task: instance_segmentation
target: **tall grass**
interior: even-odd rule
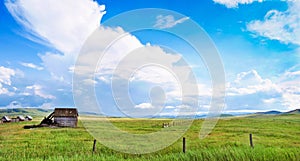
[[[96,160],[192,160],[214,160],[218,161],[237,160],[279,160],[289,160],[300,161],[300,115],[288,115],[286,116],[278,116],[231,118],[221,119],[211,134],[206,138],[200,141],[198,137],[200,128],[203,120],[196,120],[188,131],[184,135],[187,141],[187,148],[186,153],[182,153],[182,144],[181,139],[165,149],[161,150],[157,152],[143,155],[125,154],[110,149],[97,142],[96,152],[92,152],[93,141],[94,139],[85,129],[80,122],[78,128],[48,128],[22,129],[25,124],[39,123],[39,120],[32,122],[22,122],[6,124],[0,124],[0,160]],[[148,133],[160,130],[162,122],[166,122],[171,120],[139,119],[134,120],[124,119],[112,119],[113,124],[123,130],[133,133]],[[254,148],[249,147],[249,133],[253,133]]]

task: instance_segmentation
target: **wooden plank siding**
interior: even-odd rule
[[[76,108],[55,108],[53,116],[54,120],[54,124],[55,124],[60,127],[77,127],[78,119],[78,113]]]
[[[58,126],[63,127],[77,127],[77,123],[78,121],[77,117],[54,117],[54,124],[58,124]]]

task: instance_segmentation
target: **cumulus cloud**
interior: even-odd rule
[[[299,11],[300,7],[300,1],[287,1],[288,5],[288,9],[285,11],[271,10],[265,15],[264,20],[255,20],[248,23],[247,26],[248,31],[253,32],[255,35],[265,37],[272,40],[277,40],[285,44],[293,44],[300,45],[300,15]]]
[[[251,70],[251,71],[239,73],[234,81],[228,84],[228,90],[227,94],[231,96],[238,95],[247,95],[256,93],[261,92],[280,92],[280,90],[272,81],[268,79],[264,79],[258,74],[256,70]]]
[[[300,79],[300,68],[299,64],[298,66],[295,66],[289,69],[284,73],[280,79],[279,87],[281,88],[283,92],[282,96],[283,100],[283,104],[284,106],[289,108],[290,109],[294,109],[299,107],[300,106],[300,102],[298,98],[300,98],[300,83],[299,85]]]
[[[156,22],[154,26],[152,26],[160,29],[171,28],[177,25],[178,24],[182,23],[189,19],[189,17],[184,17],[177,20],[175,20],[174,16],[170,15],[165,16],[161,15],[160,15],[156,17]]]
[[[282,97],[283,97],[283,105],[289,109],[290,110],[294,109],[299,108],[300,102],[299,98],[300,96],[299,92],[298,94],[292,93],[284,93]]]
[[[7,108],[21,108],[22,106],[22,104],[18,101],[13,101],[9,103],[10,104],[5,107]]]
[[[12,69],[4,67],[5,66],[0,66],[0,95],[3,94],[12,95],[12,93],[7,89],[9,88],[5,88],[4,85],[12,86],[11,85],[12,83],[11,78],[16,75],[16,71]]]
[[[0,84],[0,95],[3,94],[11,95],[10,94],[10,93],[8,89],[3,87],[1,83]]]
[[[36,85],[28,86],[27,86],[23,94],[24,95],[35,95],[45,99],[55,99],[55,96],[49,95],[51,94],[46,94],[44,90],[43,92],[43,87],[41,85],[35,84]]]
[[[37,85],[27,86],[25,85],[28,80],[24,79],[24,75],[23,75],[22,71],[1,66],[0,67],[0,100],[1,98],[0,106],[3,107],[11,108],[16,107],[36,107],[51,100],[56,98],[52,95],[48,94],[47,93],[42,85]]]
[[[171,106],[167,106],[164,108],[169,109],[175,109],[177,107]]]
[[[66,0],[62,1],[58,0],[45,0],[41,1],[37,0],[6,0],[5,4],[7,8],[17,22],[21,24],[30,35],[26,37],[34,40],[37,38],[42,40],[46,44],[55,48],[63,53],[71,53],[77,51],[81,46],[83,42],[87,37],[92,32],[100,25],[100,21],[102,17],[105,13],[104,8],[105,10],[105,5],[99,5],[98,3],[91,0]]]
[[[3,67],[5,66],[0,66],[0,83],[2,83],[7,85],[11,85],[11,77],[15,75],[16,74],[15,70],[9,68]]]
[[[109,74],[114,68],[120,60],[124,58],[125,54],[137,48],[144,47],[137,38],[127,33],[121,28],[100,27],[100,22],[102,17],[105,13],[103,5],[98,5],[98,3],[90,0],[76,0],[56,1],[48,0],[44,1],[32,0],[18,0],[14,1],[8,0],[5,3],[6,7],[18,23],[27,31],[27,35],[23,35],[29,39],[46,45],[52,47],[58,51],[47,52],[38,54],[42,61],[44,68],[49,71],[50,74],[55,82],[63,82],[70,86],[71,78],[71,74],[74,69],[74,63],[78,52],[84,42],[91,33],[97,29],[101,40],[96,43],[97,47],[107,48],[107,46],[101,46],[98,42],[110,42],[119,36],[123,36],[110,49],[109,53],[104,56],[102,60],[101,69],[105,69],[96,74],[96,80],[108,83],[111,78]],[[34,85],[32,86],[28,86],[23,93],[25,95],[36,95],[46,99],[54,99],[54,96],[46,94],[42,89],[42,85]],[[189,18],[186,18],[176,20],[171,16],[167,16],[165,20],[167,21],[159,27],[171,27],[184,21]],[[89,64],[94,61],[99,61],[94,59],[94,57],[86,57],[91,59],[81,60],[81,64],[76,67],[82,69],[89,68]],[[43,68],[31,63],[21,63],[21,65],[39,70]],[[85,80],[84,84],[96,84],[92,77]],[[171,60],[169,64],[174,62],[172,57],[178,59],[178,56],[167,55]],[[141,81],[147,81],[145,75],[138,78]],[[152,79],[153,83],[160,81]],[[148,46],[149,53],[152,48]],[[85,75],[89,69],[84,71]],[[93,74],[96,72],[92,69]],[[163,72],[160,76],[164,76]],[[168,82],[164,82],[163,83],[168,84]]]
[[[146,104],[141,104],[144,106],[136,106],[134,102],[128,101],[127,97],[129,88],[134,92],[133,98],[137,99],[138,105],[142,102],[151,102],[153,107],[161,107],[160,101],[156,102],[150,99],[148,94],[152,92],[152,87],[160,87],[164,92],[157,90],[153,96],[162,95],[166,96],[167,103],[174,102],[181,100],[181,85],[188,85],[185,90],[189,95],[189,97],[197,97],[197,92],[189,92],[197,89],[197,84],[194,82],[189,82],[191,72],[187,64],[181,63],[179,66],[177,62],[182,59],[181,55],[167,52],[158,46],[144,45],[134,36],[128,33],[119,27],[114,28],[104,27],[99,27],[86,43],[82,50],[77,63],[74,69],[75,77],[75,81],[74,86],[78,87],[79,91],[75,90],[75,94],[85,93],[85,95],[89,95],[89,86],[97,85],[96,87],[100,85],[99,89],[101,89],[105,86],[114,93],[114,99],[120,102],[121,106],[119,109],[131,116],[142,116],[156,113],[158,109],[136,108],[137,107],[145,107]],[[95,75],[97,81],[99,81],[99,84],[93,81]],[[181,78],[182,84],[177,80]],[[127,88],[128,83],[131,87]],[[90,102],[81,102],[85,104]]]
[[[267,99],[263,99],[263,102],[267,104],[268,104],[271,103],[269,104],[276,102],[276,99],[274,98],[271,98]]]
[[[142,103],[137,105],[136,104],[135,108],[139,108],[144,109],[154,108],[151,103]]]
[[[137,71],[132,75],[134,76],[130,78],[130,82],[132,83],[139,82],[150,83],[157,86],[161,86],[166,92],[166,96],[169,101],[174,100],[180,100],[181,98],[181,86],[180,84],[174,75],[165,69],[157,66],[148,66],[150,67],[145,67]],[[171,55],[169,60],[173,57]]]
[[[236,8],[241,4],[250,4],[254,2],[262,2],[265,0],[212,0],[216,3],[218,3],[224,5],[228,8]]]
[[[40,66],[36,65],[32,63],[25,63],[23,62],[19,64],[23,65],[22,66],[34,69],[39,70],[43,70],[44,68]]]
[[[263,110],[272,109],[289,110],[294,109],[300,106],[300,102],[298,98],[300,97],[300,87],[299,83],[300,79],[300,69],[293,67],[285,72],[279,77],[275,79],[276,83],[271,81],[270,79],[265,79],[260,76],[257,71],[253,70],[247,72],[243,72],[238,74],[236,79],[232,82],[228,83],[227,88],[227,109],[254,109],[258,110],[259,109]]]
[[[51,47],[59,51],[58,53],[52,52],[48,52],[45,54],[39,54],[45,67],[51,74],[54,79],[67,82],[71,82],[71,77],[68,71],[69,67],[73,66],[78,52],[86,39],[100,24],[102,17],[105,13],[105,5],[100,5],[96,2],[92,0],[66,0],[62,1],[58,0],[46,0],[42,1],[38,0],[6,0],[5,4],[7,8],[16,21],[27,31],[24,35],[26,38]]]

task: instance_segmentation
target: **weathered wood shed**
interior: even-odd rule
[[[78,113],[76,108],[55,108],[53,115],[54,120],[54,124],[57,124],[57,126],[62,127],[77,127],[78,119]]]
[[[18,114],[17,119],[19,119],[19,121],[25,121],[25,120],[24,116],[20,115],[19,116]]]
[[[8,116],[4,116],[1,118],[2,122],[11,122],[11,120]]]
[[[26,122],[27,121],[31,121],[33,118],[31,116],[27,115],[25,117]]]

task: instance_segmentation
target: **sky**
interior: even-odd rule
[[[286,111],[299,108],[300,102],[300,56],[300,1],[294,0],[283,1],[275,0],[223,0],[181,1],[177,0],[169,1],[150,0],[146,1],[133,0],[126,3],[120,0],[63,0],[3,0],[0,5],[0,108],[30,107],[46,108],[63,107],[73,107],[84,102],[89,102],[90,95],[77,94],[83,88],[93,87],[100,110],[104,114],[113,116],[126,115],[134,116],[161,115],[176,115],[180,109],[197,107],[194,112],[198,114],[206,113],[211,107],[214,82],[206,62],[188,42],[175,35],[163,31],[176,31],[184,33],[187,39],[192,39],[197,36],[197,32],[184,27],[194,22],[200,26],[214,44],[219,54],[225,74],[225,98],[224,107],[220,107],[225,113],[240,112],[249,112],[273,110]],[[91,74],[84,73],[86,78],[79,83],[80,88],[73,84],[79,79],[74,72],[83,72],[82,63],[94,62],[97,67],[88,70]],[[143,12],[139,14],[125,14],[122,19],[116,20],[121,13],[145,8],[159,8],[169,10],[162,15],[155,12]],[[85,57],[83,51],[91,51],[96,43],[96,49],[102,51],[112,40],[117,40],[108,50],[104,56],[100,58],[99,54]],[[145,25],[155,29],[131,31],[130,27]],[[182,92],[185,87],[192,97],[182,99]],[[152,61],[164,64],[165,68],[158,66],[146,64]],[[131,104],[123,103],[128,93]],[[195,77],[195,82],[191,83],[191,76]],[[86,110],[99,111],[90,107]],[[182,77],[182,82],[178,78],[178,74]],[[77,101],[79,95],[83,100]],[[198,89],[195,95],[194,86]],[[142,67],[136,68],[137,63]]]

